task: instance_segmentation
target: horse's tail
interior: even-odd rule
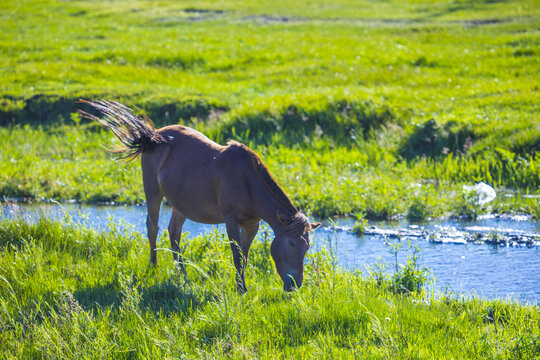
[[[159,144],[167,142],[155,129],[150,119],[144,115],[140,117],[134,114],[132,110],[118,102],[99,100],[93,102],[84,100],[78,101],[90,106],[99,111],[103,117],[99,117],[80,110],[79,111],[82,117],[97,121],[111,130],[115,136],[119,139],[123,146],[110,150],[118,159],[130,161],[135,159],[142,153],[151,149]]]

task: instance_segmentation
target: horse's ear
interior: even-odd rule
[[[321,223],[317,222],[318,223],[310,223],[310,231],[312,231],[316,229],[321,226]]]
[[[291,220],[286,217],[286,216],[282,214],[278,211],[276,211],[276,215],[279,221],[283,226],[287,226],[290,225],[291,221]]]

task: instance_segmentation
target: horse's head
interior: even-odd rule
[[[306,253],[310,246],[309,232],[319,227],[321,223],[310,223],[305,215],[299,212],[291,218],[287,218],[279,212],[275,214],[282,226],[278,229],[274,229],[275,235],[276,236],[271,246],[271,252],[277,271],[284,283],[284,291],[291,291],[295,288],[301,287],[303,280],[304,264],[304,260]]]

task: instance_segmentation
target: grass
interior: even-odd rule
[[[320,216],[365,212],[367,218],[377,219],[409,214],[411,218],[459,215],[470,207],[462,193],[462,185],[483,181],[495,187],[499,193],[535,194],[540,185],[538,166],[540,136],[538,98],[540,4],[536,1],[353,1],[296,3],[243,1],[225,4],[216,2],[74,1],[22,1],[0,3],[0,76],[0,135],[2,139],[0,185],[1,196],[38,201],[47,199],[126,203],[143,203],[140,175],[135,165],[120,167],[109,161],[99,144],[113,145],[110,137],[76,117],[76,98],[112,98],[140,108],[159,125],[182,123],[195,127],[222,144],[230,137],[245,142],[259,152],[297,205]],[[519,196],[500,199],[479,211],[539,213],[539,202]]]
[[[540,32],[539,1],[477,1],[463,0],[290,2],[274,1],[45,1],[23,0],[0,2],[0,196],[32,201],[73,200],[88,203],[140,203],[144,202],[139,164],[115,164],[103,148],[115,146],[111,135],[75,115],[77,98],[106,98],[119,100],[148,114],[159,126],[174,123],[189,124],[222,143],[231,137],[245,142],[259,153],[297,206],[315,215],[357,214],[360,232],[367,219],[384,219],[402,215],[415,219],[454,215],[474,217],[484,212],[524,212],[540,217],[539,201],[529,196],[538,193]],[[413,259],[392,277],[379,273],[364,275],[340,270],[325,251],[308,255],[305,285],[294,294],[284,294],[270,258],[268,238],[254,243],[247,275],[249,294],[240,296],[234,292],[234,273],[226,240],[218,233],[183,242],[183,253],[190,262],[187,281],[172,263],[169,251],[161,250],[158,268],[149,267],[147,241],[128,227],[112,225],[108,232],[99,232],[68,222],[54,222],[45,218],[34,224],[0,218],[0,358],[380,358],[527,359],[540,357],[539,307],[504,301],[433,296],[423,287],[425,273]],[[500,194],[495,201],[482,208],[461,186],[480,181],[493,185]],[[168,248],[166,238],[160,238],[160,248]]]
[[[242,297],[234,291],[234,274],[228,242],[218,233],[183,241],[182,250],[189,263],[187,282],[173,264],[170,253],[162,249],[157,269],[148,266],[148,248],[142,235],[115,224],[106,232],[99,232],[66,221],[56,222],[43,218],[33,225],[20,220],[0,220],[0,337],[2,358],[300,358],[353,358],[380,359],[403,358],[457,358],[529,359],[539,356],[540,319],[538,307],[497,300],[464,299],[442,296],[434,297],[424,290],[409,292],[396,291],[395,285],[405,283],[405,271],[396,283],[383,277],[376,278],[339,270],[324,251],[308,255],[305,286],[291,294],[283,293],[269,255],[269,239],[263,235],[254,244],[247,273],[249,292]],[[163,237],[158,241],[161,248],[168,248],[167,240]]]
[[[254,145],[280,183],[299,207],[321,217],[339,214],[345,215],[363,212],[368,219],[383,219],[411,212],[411,206],[423,211],[415,216],[436,217],[452,215],[469,215],[463,210],[473,206],[479,212],[538,212],[537,199],[524,197],[526,190],[510,198],[500,194],[496,201],[482,208],[474,204],[474,196],[464,197],[461,183],[480,181],[487,165],[501,166],[519,180],[511,184],[517,187],[520,178],[538,179],[537,162],[532,157],[530,166],[520,166],[521,158],[511,159],[504,164],[448,158],[441,162],[423,160],[412,164],[397,162],[391,150],[381,150],[375,140],[359,142],[356,147],[336,147],[324,142],[313,142],[310,147],[294,147]],[[0,129],[3,145],[0,154],[3,170],[0,174],[0,193],[4,196],[33,201],[45,201],[52,198],[62,201],[75,200],[87,203],[109,202],[134,204],[145,202],[139,163],[116,164],[103,147],[114,147],[115,143],[110,134],[90,124],[77,126],[65,126],[46,131],[28,125],[23,128]],[[509,184],[492,182],[499,190]],[[20,138],[26,138],[25,142],[21,147]],[[459,209],[455,204],[464,204]]]
[[[539,1],[400,1],[266,2],[243,0],[232,2],[197,1],[20,1],[0,2],[0,165],[0,195],[29,201],[74,200],[87,203],[143,203],[139,164],[116,165],[102,147],[114,147],[112,135],[76,117],[77,98],[111,98],[139,108],[160,125],[182,123],[195,127],[221,143],[232,137],[256,149],[297,206],[318,216],[357,214],[361,228],[367,219],[384,219],[402,215],[414,219],[454,215],[474,217],[483,212],[524,212],[540,217],[540,203],[533,197],[540,185],[538,166],[540,41]],[[268,238],[255,241],[247,274],[250,293],[241,297],[234,292],[234,273],[226,240],[217,233],[183,242],[183,253],[190,263],[186,282],[163,249],[157,269],[148,266],[148,248],[142,235],[114,224],[108,232],[99,232],[68,222],[54,222],[45,218],[34,224],[0,218],[0,358],[350,358],[383,359],[465,358],[527,359],[540,357],[539,307],[504,301],[433,296],[422,285],[426,278],[413,259],[392,277],[345,272],[335,266],[335,259],[323,252],[308,255],[305,285],[294,294],[284,294],[269,257]],[[495,201],[482,208],[461,186],[480,181],[493,185],[500,194]],[[160,238],[160,248],[168,248],[166,238]]]

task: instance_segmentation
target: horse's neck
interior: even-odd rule
[[[249,175],[253,204],[257,216],[265,221],[271,226],[274,231],[279,230],[284,227],[277,215],[278,211],[283,216],[289,219],[296,215],[297,210],[283,191],[275,181],[264,164],[258,165],[253,162],[252,171]]]
[[[276,232],[280,231],[285,227],[279,219],[277,214],[278,212],[287,218],[290,219],[296,214],[285,208],[275,208],[267,207],[263,212],[262,216],[258,216],[270,225],[270,227]]]
[[[287,206],[274,197],[270,192],[266,191],[263,184],[258,184],[259,189],[254,193],[258,194],[254,200],[256,215],[270,225],[274,232],[283,228],[284,226],[279,219],[277,214],[278,212],[287,219],[291,219],[297,212],[293,205]]]

